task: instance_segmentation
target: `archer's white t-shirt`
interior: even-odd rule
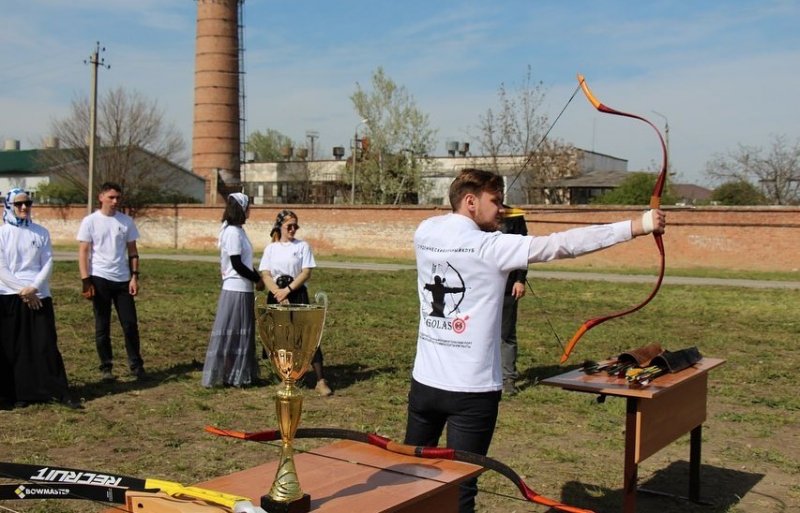
[[[420,224],[414,237],[417,264],[420,317],[417,351],[413,372],[414,379],[426,385],[450,391],[481,392],[500,390],[502,386],[499,343],[503,290],[509,271],[527,267],[528,245],[521,236],[483,232],[470,218],[457,214],[448,214],[427,219]]]
[[[303,240],[295,239],[290,242],[271,242],[266,245],[259,267],[259,271],[269,271],[273,280],[282,275],[288,275],[293,278],[297,277],[304,268],[315,268],[316,266],[314,257],[309,244]]]
[[[460,392],[486,392],[502,390],[502,369],[500,352],[502,300],[508,274],[513,270],[526,268],[529,263],[576,256],[631,239],[630,221],[579,228],[546,236],[526,236],[482,231],[470,218],[453,213],[427,219],[420,224],[414,236],[418,278],[420,317],[416,356],[413,371],[413,378],[423,384],[444,390]]]
[[[237,273],[233,267],[230,258],[231,255],[240,255],[243,264],[247,267],[253,269],[253,254],[252,245],[244,230],[241,226],[232,226],[228,225],[223,230],[220,236],[220,265],[222,280],[222,289],[225,290],[241,292],[251,292],[255,289],[253,282]]]
[[[82,219],[77,236],[78,241],[92,243],[89,261],[89,271],[91,275],[100,277],[115,282],[125,282],[130,280],[130,265],[128,259],[127,244],[139,238],[139,233],[132,218],[120,212],[116,212],[114,216],[107,216],[98,210]]]

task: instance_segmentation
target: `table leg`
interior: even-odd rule
[[[636,425],[638,409],[638,398],[628,397],[626,401],[625,444],[624,469],[623,498],[623,513],[635,513],[636,509],[636,500],[638,473],[638,466],[636,462],[636,452],[638,431]]]
[[[702,423],[695,428],[691,430],[690,439],[690,463],[689,486],[689,499],[694,502],[699,502],[700,496],[700,474],[701,456],[702,434]]]

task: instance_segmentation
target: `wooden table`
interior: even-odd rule
[[[626,398],[625,443],[623,498],[623,513],[634,513],[636,509],[636,499],[638,464],[684,434],[690,433],[690,457],[689,500],[698,501],[700,493],[700,466],[702,435],[702,424],[706,418],[708,371],[724,363],[724,359],[704,358],[693,366],[678,373],[660,376],[644,388],[630,388],[624,378],[609,377],[605,372],[589,375],[578,369],[556,376],[542,380],[543,384],[560,387],[564,389]]]
[[[311,495],[311,511],[331,513],[407,513],[427,511],[439,513],[456,513],[458,508],[458,484],[481,473],[482,467],[450,460],[434,459],[423,459],[392,453],[367,444],[343,440],[313,450],[313,454],[308,452],[294,454],[295,463],[303,491]],[[276,460],[265,464],[200,483],[195,486],[251,498],[253,504],[259,505],[261,496],[268,493],[276,472],[279,450],[275,449]]]

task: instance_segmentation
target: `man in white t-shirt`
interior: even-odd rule
[[[124,335],[129,368],[132,375],[141,380],[146,376],[141,355],[138,322],[134,298],[139,292],[139,259],[136,242],[140,235],[132,218],[117,211],[122,195],[122,189],[118,184],[107,182],[102,185],[99,195],[100,209],[82,219],[77,236],[79,243],[79,266],[82,283],[82,295],[92,301],[95,320],[95,341],[100,363],[100,369],[103,381],[114,381],[113,356],[110,334],[111,308],[113,304],[117,311]]]
[[[493,173],[476,169],[464,169],[451,184],[449,198],[454,212],[422,221],[414,236],[417,267],[420,320],[416,354],[409,397],[405,444],[436,447],[446,424],[447,428],[446,447],[484,455],[488,452],[496,422],[503,383],[500,344],[503,297],[507,278],[511,271],[527,268],[528,263],[573,257],[608,247],[654,231],[664,232],[665,216],[660,210],[652,210],[633,220],[574,229],[545,236],[528,236],[500,233],[499,229],[503,214],[503,178]],[[476,478],[460,485],[459,513],[472,513],[478,484]]]

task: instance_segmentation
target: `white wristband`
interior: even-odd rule
[[[641,219],[642,223],[642,227],[645,234],[651,234],[654,230],[654,210],[649,210],[643,214]]]

